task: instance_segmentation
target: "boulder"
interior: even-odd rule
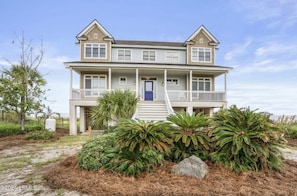
[[[196,177],[200,179],[203,179],[208,172],[208,167],[206,163],[202,161],[199,157],[192,155],[192,156],[183,160],[177,164],[172,167],[172,173],[180,175],[192,176]]]

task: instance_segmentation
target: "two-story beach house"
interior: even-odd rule
[[[226,106],[227,102],[226,98],[227,74],[232,68],[215,65],[215,53],[220,42],[207,30],[205,26],[201,26],[187,39],[183,42],[138,41],[124,40],[117,40],[95,19],[76,36],[80,50],[80,60],[72,62],[65,62],[66,68],[70,70],[70,98],[69,102],[70,110],[70,135],[76,135],[78,131],[76,118],[80,117],[80,132],[85,132],[91,121],[90,113],[90,109],[97,104],[97,100],[103,93],[117,89],[130,89],[135,92],[140,101],[139,102],[134,117],[145,120],[166,120],[167,116],[175,111],[202,112],[211,116],[215,108],[221,108]],[[79,74],[79,88],[73,88],[73,73]],[[216,79],[220,75],[222,79],[221,82],[223,87],[221,91],[216,91]]]

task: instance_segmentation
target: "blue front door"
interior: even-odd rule
[[[145,94],[144,99],[144,100],[151,101],[153,100],[153,81],[145,81],[144,86],[144,96]]]

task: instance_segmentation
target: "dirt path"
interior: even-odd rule
[[[82,144],[86,141],[87,137],[75,137],[67,136],[53,143],[37,144],[29,144],[22,146],[14,147],[0,151],[0,196],[8,195],[6,196],[15,195],[27,195],[25,196],[34,195],[82,195],[76,191],[72,191],[61,189],[57,190],[53,190],[48,187],[42,177],[47,168],[69,156],[77,153],[81,148]]]

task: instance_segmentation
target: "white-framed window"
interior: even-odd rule
[[[177,51],[166,51],[165,54],[165,61],[167,62],[176,63],[174,62],[179,62],[179,52]]]
[[[155,61],[156,59],[156,51],[152,50],[143,50],[142,55],[143,53],[142,57],[143,55],[143,61]]]
[[[211,62],[211,49],[209,48],[193,47],[192,46],[191,58],[192,62]]]
[[[178,86],[179,84],[179,79],[177,78],[167,78],[167,85],[170,86]]]
[[[119,76],[119,84],[123,84],[121,85],[127,84],[127,77],[125,77],[121,76],[120,78]]]
[[[123,61],[130,61],[131,59],[131,50],[127,49],[119,49],[118,52],[118,60]]]
[[[204,78],[200,77],[196,78],[196,77],[192,79],[192,90],[195,91],[211,91],[212,86],[211,82],[212,84],[211,78]]]
[[[106,80],[106,75],[85,75],[84,78],[84,84],[85,92],[85,96],[98,96],[106,90],[107,81]]]
[[[86,43],[85,46],[85,58],[106,58],[106,44],[102,43]]]

